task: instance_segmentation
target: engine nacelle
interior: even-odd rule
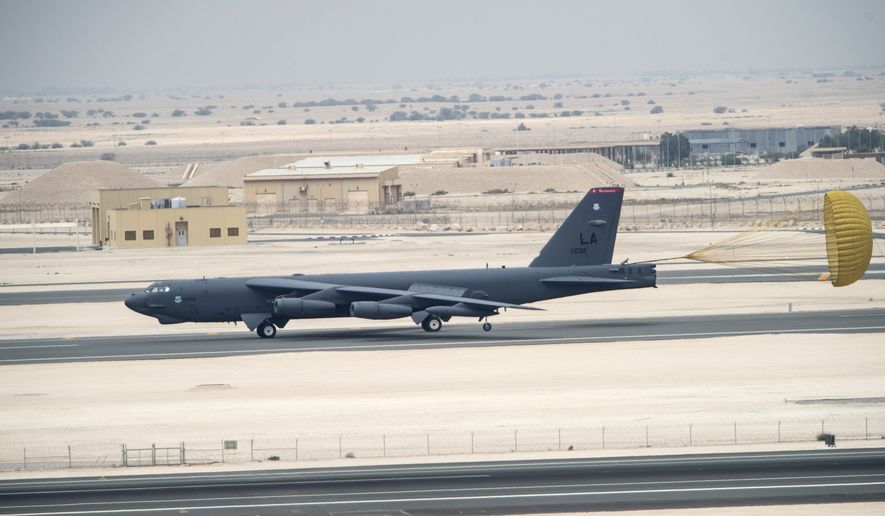
[[[305,300],[301,298],[287,297],[282,297],[274,300],[274,313],[280,315],[287,317],[314,316],[319,316],[334,313],[336,309],[336,305],[330,301],[312,300]]]
[[[494,310],[486,310],[470,308],[465,306],[453,305],[455,306],[434,306],[423,309],[428,313],[443,318],[449,318],[453,316],[472,317],[484,317],[495,314]]]
[[[411,316],[413,310],[411,307],[403,305],[373,302],[375,301],[357,301],[350,304],[350,314],[354,317],[369,319],[393,319]]]

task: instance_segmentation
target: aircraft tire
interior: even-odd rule
[[[487,332],[490,331],[491,331],[492,327],[491,323],[487,322],[485,322],[484,324],[483,322],[482,329]]]
[[[260,325],[259,325],[256,331],[259,337],[264,338],[271,338],[275,337],[277,331],[275,326],[271,323],[266,322]]]
[[[430,316],[422,321],[421,325],[424,330],[428,332],[437,332],[441,329],[443,324],[441,318],[434,316]]]

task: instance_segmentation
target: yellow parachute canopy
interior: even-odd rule
[[[864,275],[871,259],[873,245],[871,221],[865,208],[857,197],[844,191],[832,191],[825,194],[823,215],[825,232],[824,236],[806,232],[764,230],[759,228],[739,233],[682,257],[688,259],[778,274],[788,274],[806,271],[808,266],[822,265],[825,257],[829,272],[820,278],[830,280],[833,286],[840,287],[852,284]]]
[[[866,271],[871,259],[873,243],[871,222],[868,213],[859,199],[850,193],[842,191],[831,191],[824,195],[824,223],[826,239],[826,249],[831,283],[837,287],[850,285],[862,277]]]

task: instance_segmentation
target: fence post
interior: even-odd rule
[[[825,433],[824,426],[824,419],[821,419],[821,432],[822,434]]]
[[[296,437],[295,444],[295,458],[296,462],[298,460],[299,444],[299,438]]]
[[[781,422],[779,419],[778,424],[778,443],[781,443]]]
[[[736,446],[737,442],[737,424],[738,423],[734,422],[734,443]]]
[[[605,449],[605,426],[602,426],[602,449]]]
[[[473,454],[475,453],[474,442],[474,432],[471,432],[471,454]]]
[[[693,445],[693,431],[692,424],[690,424],[689,427],[689,447],[692,447]]]
[[[427,432],[426,435],[427,451],[427,455],[430,456],[430,441],[429,432]]]
[[[128,459],[126,445],[124,444],[123,443],[121,452],[122,454],[122,464],[124,467],[128,466]]]
[[[561,436],[561,428],[559,428],[558,431],[558,451],[561,451],[562,449]]]
[[[69,468],[72,468],[72,459],[71,446],[69,445],[67,446],[69,463]]]
[[[865,418],[865,440],[868,440],[869,438],[868,425],[868,418],[869,417]]]
[[[342,436],[339,436],[339,458],[343,458],[342,447]]]
[[[187,463],[186,460],[186,451],[185,442],[180,442],[180,463],[183,465]]]
[[[156,466],[156,447],[155,443],[152,443],[151,452],[151,458],[152,466]]]
[[[23,448],[23,464],[24,470],[27,470],[27,459],[26,448],[27,447]]]
[[[645,447],[648,448],[649,446],[649,433],[648,426],[646,423],[645,428]]]
[[[225,463],[225,457],[224,442],[222,439],[221,444],[221,459],[222,463]]]
[[[386,457],[386,434],[383,434],[382,437],[382,443],[383,457]]]
[[[252,439],[250,439],[250,462],[254,462],[254,438]]]
[[[515,429],[514,432],[514,452],[518,452],[518,429]]]

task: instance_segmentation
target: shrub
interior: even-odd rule
[[[561,108],[563,107],[563,103],[561,102],[555,102],[553,106],[555,108]]]
[[[306,125],[312,125],[316,124],[316,120],[312,119],[313,118],[309,118],[304,121],[305,126]]]
[[[287,108],[287,102],[286,102],[282,101],[284,102],[279,102],[277,106],[279,107],[277,108]]]
[[[117,147],[127,146],[125,145],[127,145],[125,141],[120,141],[117,143]]]
[[[153,146],[157,145],[157,142],[154,140],[149,140],[145,142],[145,145],[149,146]]]
[[[30,145],[25,143],[23,143],[16,146],[17,150],[26,150],[30,149]]]
[[[285,120],[278,120],[277,123],[277,125],[286,125],[287,123],[287,121]]]
[[[101,154],[100,159],[102,160],[109,161],[113,161],[116,157],[117,156],[113,153],[109,152],[106,152]]]
[[[650,111],[651,114],[659,114],[664,112],[663,107],[659,105],[655,105]]]
[[[61,127],[68,126],[72,123],[70,121],[66,121],[55,119],[34,119],[34,127]]]
[[[279,461],[280,459],[280,457],[275,455],[267,458],[268,461]]]
[[[718,106],[713,109],[713,112],[717,114],[721,114],[726,113],[728,108],[724,106]]]
[[[92,147],[94,146],[94,142],[90,140],[86,140],[84,139],[79,142],[82,147]]]
[[[520,123],[517,127],[516,131],[530,131],[531,129],[524,124],[525,123]]]
[[[144,126],[139,124],[134,126],[133,129],[138,131],[146,129],[145,128]]]
[[[194,115],[201,116],[208,116],[212,114],[212,111],[208,109],[205,107],[201,107],[194,111]]]
[[[137,113],[133,113],[132,116],[134,118],[143,118],[147,116],[147,114],[143,112],[135,112]]]
[[[444,190],[440,190],[433,192],[432,195],[437,196],[442,196],[448,194],[448,192]]]
[[[71,148],[81,148],[82,146],[80,143],[76,142],[75,142],[70,145]]]
[[[175,117],[181,117],[186,116],[186,115],[185,111],[179,109],[175,109],[172,113],[172,116]]]
[[[56,143],[58,142],[51,144],[50,148],[55,149],[63,148],[63,145],[60,143]]]
[[[413,197],[417,194],[415,192],[411,191],[407,191],[403,193],[403,197]]]
[[[484,194],[492,195],[497,194],[501,194],[510,193],[509,189],[502,189],[494,188],[496,189],[492,189],[482,192]]]

